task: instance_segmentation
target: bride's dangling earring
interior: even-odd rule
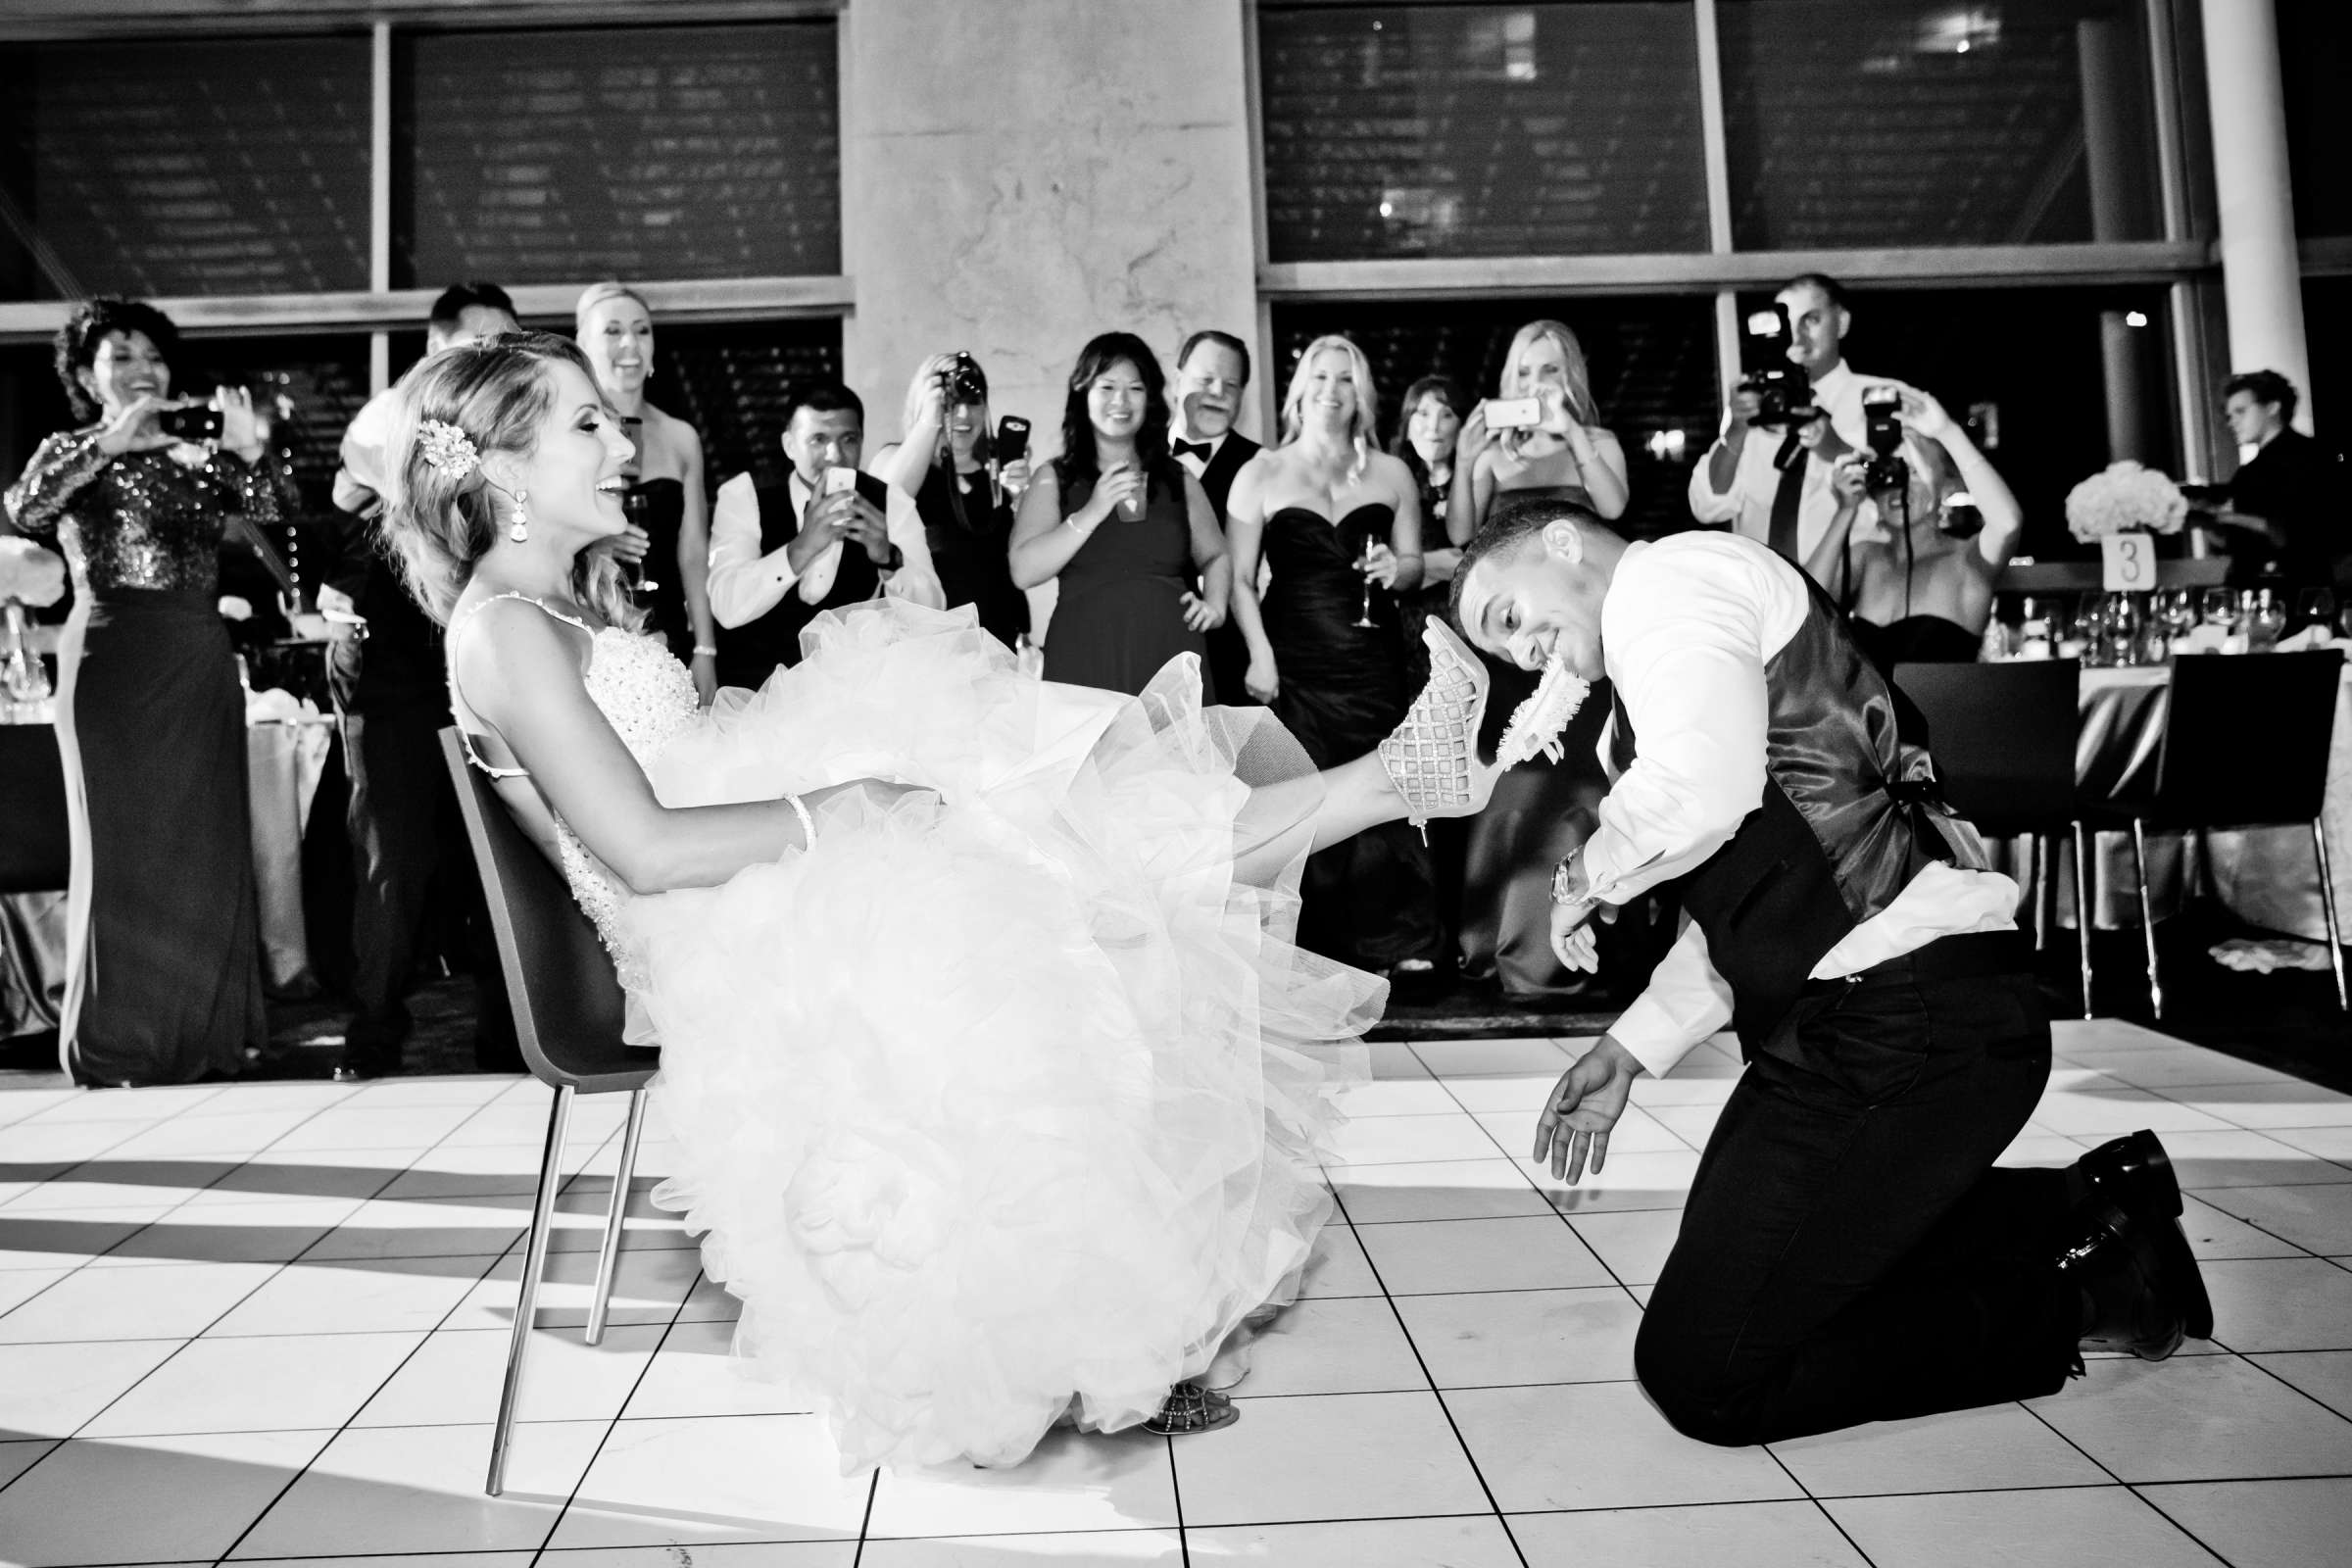
[[[528,519],[524,507],[527,491],[517,490],[513,497],[514,505],[509,531],[510,540],[517,545],[528,541]]]

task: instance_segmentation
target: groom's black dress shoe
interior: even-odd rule
[[[2089,1221],[2102,1206],[2112,1205],[2138,1219],[2176,1218],[2183,1213],[2183,1201],[2169,1156],[2154,1132],[2144,1129],[2107,1143],[2082,1157],[2075,1166],[2087,1191],[2079,1216]]]
[[[2097,1208],[2085,1238],[2062,1256],[2061,1270],[2083,1294],[2083,1320],[2079,1342],[2082,1348],[2125,1351],[2144,1360],[2162,1360],[2174,1354],[2186,1335],[2209,1340],[2213,1331],[2213,1310],[2196,1262],[2177,1219],[2142,1220],[2110,1203]]]

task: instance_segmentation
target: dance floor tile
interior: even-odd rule
[[[2033,1411],[2128,1484],[2352,1473],[2352,1423],[2236,1356],[2207,1355],[2153,1364],[2128,1359],[2095,1359],[2087,1362],[2087,1375],[2048,1397],[2032,1401]]]
[[[1350,1118],[1460,1113],[1462,1107],[1445,1086],[1432,1078],[1398,1078],[1372,1081],[1348,1091],[1341,1100],[1342,1107]]]
[[[1273,1568],[1519,1568],[1520,1559],[1500,1519],[1490,1515],[1479,1517],[1427,1518],[1186,1529],[1186,1543],[1194,1568],[1215,1568],[1219,1565],[1258,1564]]]
[[[2008,1568],[2214,1568],[2211,1555],[2147,1502],[2119,1486],[2082,1489],[1837,1499],[1823,1504],[1878,1568],[1979,1568],[1993,1562]]]
[[[203,1263],[159,1265],[141,1273],[135,1289],[125,1290],[110,1270],[82,1270],[63,1279],[41,1295],[0,1317],[0,1343],[18,1344],[70,1341],[188,1338],[199,1335],[277,1272],[276,1264]]]
[[[1541,1217],[1551,1213],[1549,1201],[1530,1185],[1512,1162],[1497,1155],[1482,1159],[1332,1167],[1328,1172],[1351,1221],[1358,1225],[1451,1219],[1520,1217]]]
[[[1702,1152],[1711,1138],[1723,1107],[1719,1102],[1682,1105],[1664,1104],[1647,1106],[1647,1114],[1689,1149]],[[1613,1136],[1610,1148],[1614,1153],[1620,1148]]]
[[[2235,1568],[2305,1568],[2342,1559],[2352,1539],[2352,1479],[2340,1478],[2256,1481],[2159,1486],[2141,1489],[2144,1498]]]
[[[1317,1238],[1301,1277],[1299,1293],[1301,1298],[1381,1296],[1382,1288],[1353,1230],[1336,1219]]]
[[[1610,1158],[1641,1153],[1684,1152],[1692,1147],[1642,1108],[1629,1105],[1610,1137],[1608,1151]],[[1531,1153],[1538,1118],[1532,1110],[1479,1113],[1477,1120],[1503,1152],[1515,1156]]]
[[[345,1103],[356,1109],[378,1109],[449,1105],[483,1106],[503,1097],[513,1080],[502,1075],[449,1074],[377,1079],[361,1085]]]
[[[329,1434],[316,1431],[195,1435],[108,1442],[69,1442],[0,1494],[0,1556],[23,1568],[74,1564],[210,1561],[222,1553],[318,1452]]]
[[[1435,1386],[1446,1390],[1506,1385],[1583,1383],[1633,1378],[1633,1345],[1642,1310],[1623,1290],[1609,1288],[1403,1297],[1395,1303]]]
[[[89,1102],[100,1098],[78,1089],[12,1091],[0,1094],[0,1129],[53,1109]]]
[[[682,1320],[671,1326],[621,1414],[628,1419],[670,1417],[803,1414],[810,1412],[811,1400],[783,1383],[744,1374],[731,1354],[734,1321]]]
[[[48,1104],[40,1110],[39,1119],[45,1123],[115,1121],[156,1122],[219,1100],[228,1086],[215,1085],[159,1086],[123,1091],[66,1093],[50,1097]]]
[[[53,1285],[74,1271],[68,1268],[48,1268],[44,1269],[0,1269],[0,1313],[9,1313],[21,1304],[40,1295]],[[4,1330],[5,1319],[0,1319],[0,1330]],[[0,1332],[0,1340],[5,1338],[4,1332]]]
[[[553,1549],[535,1559],[540,1568],[855,1568],[858,1561],[858,1544],[854,1539],[829,1542],[698,1544],[684,1563],[678,1548],[666,1546],[603,1547]],[[474,1560],[452,1560],[438,1568],[474,1568]],[[386,1568],[372,1560],[356,1568]],[[399,1559],[393,1559],[387,1568],[402,1568]],[[534,1560],[526,1553],[521,1562],[527,1565]],[[870,1547],[865,1561],[874,1561]]]
[[[325,1109],[347,1101],[362,1091],[362,1085],[327,1082],[274,1082],[267,1083],[241,1083],[229,1086],[220,1095],[189,1107],[187,1115],[202,1116],[269,1110],[298,1110],[308,1113]]]
[[[249,1155],[272,1146],[319,1113],[296,1109],[237,1111],[204,1116],[190,1115],[169,1118],[109,1149],[110,1157],[128,1158],[191,1155]]]
[[[1541,1166],[1526,1158],[1516,1161],[1561,1212],[1569,1214],[1645,1209],[1680,1209],[1686,1201],[1699,1163],[1698,1152],[1681,1150],[1657,1152],[1610,1152],[1600,1173],[1588,1170],[1575,1186],[1551,1176],[1547,1163]]]
[[[489,1427],[347,1430],[336,1436],[234,1549],[232,1558],[339,1556],[361,1544],[372,1554],[534,1550],[543,1544],[609,1428],[604,1422],[535,1424],[517,1429],[509,1452],[505,1494],[493,1499],[482,1493],[489,1452]]]
[[[1926,1418],[1875,1423],[1838,1432],[1773,1444],[1770,1449],[1815,1497],[2105,1485],[2110,1479],[2104,1471],[2025,1408],[2013,1403]]]
[[[1570,1386],[1465,1390],[1444,1396],[1496,1503],[1507,1514],[1560,1509],[1616,1508],[1798,1497],[1802,1494],[1787,1472],[1761,1448],[1716,1448],[1674,1433],[1633,1383],[1594,1383]]]
[[[2251,1354],[2246,1359],[2348,1418],[2352,1418],[2352,1350]]]
[[[528,1202],[494,1199],[398,1200],[378,1198],[365,1201],[307,1254],[310,1260],[473,1255],[501,1251],[523,1234],[530,1222]]]
[[[440,1325],[497,1260],[491,1254],[465,1257],[388,1258],[358,1260],[305,1260],[283,1267],[206,1331],[211,1337],[356,1332],[428,1331]]]
[[[192,1200],[209,1205],[262,1200],[365,1200],[380,1196],[416,1160],[425,1156],[429,1146],[420,1145],[398,1149],[268,1151],[234,1165],[229,1172]]]
[[[2178,1102],[2228,1123],[2252,1130],[2352,1126],[2352,1098],[2298,1079],[2283,1078],[2268,1083],[2201,1088],[2179,1088],[2166,1091]]]
[[[1429,1383],[1390,1300],[1374,1297],[1298,1301],[1258,1335],[1250,1347],[1248,1375],[1230,1391],[1244,1397],[1427,1390]]]
[[[1325,1396],[1246,1401],[1241,1421],[1224,1431],[1172,1444],[1187,1527],[1485,1513],[1490,1505],[1435,1394],[1396,1394]]]
[[[210,1432],[333,1430],[348,1421],[418,1347],[423,1337],[416,1334],[353,1334],[203,1340],[189,1344],[81,1429],[90,1437],[172,1435]]]
[[[1428,1067],[1414,1052],[1411,1046],[1402,1042],[1368,1042],[1365,1047],[1370,1076],[1375,1081],[1425,1079],[1433,1076]]]
[[[0,1213],[0,1271],[74,1267],[109,1253],[172,1211],[172,1204],[147,1204],[128,1207],[75,1210],[59,1213],[34,1212],[16,1215]]]
[[[1457,1076],[1445,1079],[1444,1086],[1460,1108],[1479,1115],[1519,1112],[1531,1117],[1545,1105],[1557,1085],[1558,1072],[1487,1076]]]
[[[357,1564],[368,1568],[529,1568],[536,1554],[528,1551],[505,1552],[455,1552],[447,1553],[369,1555],[363,1557],[303,1557],[272,1559],[269,1568],[354,1568]]]
[[[1015,1469],[984,1469],[962,1464],[883,1472],[877,1480],[866,1533],[869,1538],[1003,1535],[1018,1532],[1110,1531],[1125,1528],[1175,1528],[1177,1521],[1176,1485],[1168,1440],[1137,1431],[1108,1436],[1082,1434],[1067,1428],[1052,1431],[1023,1464]],[[1261,1419],[1262,1402],[1247,1407],[1240,1422],[1217,1437],[1227,1437]],[[1190,1482],[1186,1484],[1186,1510],[1193,1510]]]
[[[13,1166],[89,1160],[108,1154],[152,1126],[147,1123],[128,1124],[113,1121],[81,1122],[53,1122],[44,1117],[0,1128],[0,1157]]]
[[[2068,1138],[2062,1135],[2036,1131],[2030,1128],[2015,1138],[1995,1160],[1996,1165],[2013,1168],[2046,1168],[2067,1166],[2080,1158],[2096,1140]]]
[[[1605,1286],[1614,1283],[1601,1262],[1556,1215],[1522,1218],[1470,1219],[1365,1226],[1358,1237],[1388,1293],[1394,1296]]]
[[[536,1191],[543,1152],[535,1147],[497,1145],[461,1146],[443,1145],[421,1152],[372,1197],[404,1200],[509,1197],[528,1199]],[[593,1151],[584,1145],[567,1151],[563,1170],[566,1178],[576,1175]]]
[[[2214,1308],[2217,1340],[2239,1352],[2352,1349],[2352,1273],[2318,1258],[2214,1260],[2201,1266]]]
[[[437,1142],[455,1131],[479,1105],[470,1104],[435,1104],[373,1108],[357,1099],[315,1114],[271,1146],[287,1152],[318,1149],[388,1149]]]
[[[1501,1039],[1414,1042],[1411,1049],[1428,1069],[1442,1079],[1497,1075],[1521,1076],[1548,1074],[1555,1082],[1573,1061],[1573,1056],[1555,1041],[1533,1038],[1505,1038]]]
[[[2230,1128],[2220,1132],[2173,1132],[2161,1136],[2181,1189],[2200,1192],[2231,1187],[2345,1183],[2352,1182],[2352,1170],[2313,1155],[2266,1134]]]
[[[352,1214],[358,1205],[343,1200],[277,1200],[211,1205],[184,1204],[129,1237],[97,1263],[100,1268],[142,1266],[162,1261],[286,1262],[304,1254]]]
[[[2184,1194],[2181,1223],[2194,1254],[2201,1260],[2306,1256],[2305,1250],[2268,1230],[2235,1217],[2221,1200],[2235,1192],[2344,1193],[2352,1197],[2352,1187],[2320,1186],[2283,1189],[2214,1189],[2203,1196]]]
[[[2096,1071],[2130,1084],[2183,1099],[2200,1098],[2177,1093],[2184,1089],[2294,1082],[2292,1075],[2200,1047],[2167,1042],[2134,1048],[2069,1053],[2066,1063]]]
[[[2352,1253],[2352,1185],[2333,1184],[2235,1188],[2212,1193],[2211,1204],[2299,1248],[2325,1255]]]
[[[1442,1115],[1400,1115],[1372,1117],[1350,1122],[1338,1135],[1335,1152],[1338,1161],[1350,1166],[1492,1158],[1497,1152],[1476,1119],[1458,1109]]]
[[[550,1543],[556,1546],[686,1545],[711,1542],[784,1542],[857,1538],[867,1508],[869,1482],[842,1478],[830,1441],[813,1415],[631,1422],[614,1429],[594,1460]],[[563,1429],[534,1426],[522,1429],[517,1441],[527,1446],[541,1431]]]
[[[680,1322],[708,1322],[731,1327],[740,1318],[741,1302],[722,1285],[703,1275],[696,1282],[677,1315]],[[1306,1270],[1307,1279],[1310,1284],[1318,1266],[1314,1259],[1325,1255],[1319,1246]],[[1355,1255],[1356,1264],[1367,1269],[1358,1250]],[[1310,1290],[1302,1290],[1303,1295],[1318,1294]],[[1328,1229],[1324,1234],[1328,1238],[1332,1233]]]
[[[54,1439],[0,1441],[0,1489],[4,1489],[58,1446]]]
[[[2233,1122],[2101,1074],[2053,1071],[2052,1084],[2029,1119],[2043,1131],[2074,1137],[2113,1138],[2144,1127],[2162,1133],[2227,1130]],[[2061,1079],[2075,1080],[2060,1088]]]
[[[699,1260],[691,1250],[654,1250],[619,1253],[608,1312],[612,1323],[666,1323],[675,1317],[699,1274]],[[598,1261],[597,1254],[586,1250],[549,1253],[535,1301],[538,1328],[575,1330],[585,1326]],[[519,1246],[503,1257],[470,1291],[443,1326],[449,1330],[511,1327],[518,1295],[522,1253]]]
[[[19,1437],[68,1437],[148,1375],[181,1347],[177,1339],[43,1345],[0,1346],[0,1431]]]
[[[150,1203],[168,1204],[181,1202],[238,1168],[234,1158],[197,1159],[121,1159],[109,1156],[57,1169],[57,1174],[14,1198],[6,1206],[8,1213],[41,1212]]]
[[[488,1423],[496,1418],[511,1335],[501,1330],[433,1333],[382,1385],[351,1423],[358,1427],[397,1427]],[[660,1325],[611,1327],[598,1347],[585,1346],[574,1333],[534,1334],[525,1354],[517,1419],[532,1422],[611,1419],[617,1416],[664,1332]]]
[[[1620,1284],[1631,1286],[1654,1285],[1679,1236],[1683,1217],[1680,1209],[1579,1212],[1569,1217],[1571,1227],[1598,1256]]]
[[[550,1114],[548,1092],[535,1082],[529,1087],[537,1092],[521,1100],[509,1096],[469,1111],[442,1141],[455,1146],[491,1144],[543,1147]],[[591,1149],[618,1131],[625,1117],[624,1096],[609,1095],[576,1099],[566,1128],[566,1149],[575,1143]]]
[[[1529,1568],[1592,1568],[1599,1564],[1641,1565],[1644,1568],[1721,1568],[1735,1564],[1770,1564],[1774,1568],[1869,1568],[1866,1562],[1816,1504],[1807,1500],[1516,1514],[1509,1522]]]
[[[1186,1561],[1183,1537],[1172,1531],[1140,1530],[1113,1532],[949,1538],[933,1540],[869,1540],[856,1560],[861,1568],[987,1568],[1038,1563],[1058,1564],[1066,1568],[1123,1568],[1136,1564],[1156,1564],[1171,1568]],[[789,1568],[795,1559],[779,1559],[779,1568]],[[1197,1544],[1191,1560],[1203,1561]],[[707,1568],[727,1568],[722,1561]]]

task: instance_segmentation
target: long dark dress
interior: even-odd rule
[[[1014,514],[1009,497],[992,507],[988,474],[983,471],[967,475],[971,488],[965,493],[949,466],[936,464],[928,469],[915,499],[947,608],[974,605],[984,629],[1010,647],[1031,628],[1027,595],[1011,581],[1008,557]]]
[[[108,457],[92,428],[45,440],[7,501],[18,529],[36,536],[55,532],[73,571],[77,599],[61,643],[57,735],[66,774],[72,846],[67,1000],[60,1034],[65,1067],[83,1083],[169,1084],[240,1069],[245,1049],[266,1043],[267,1023],[258,959],[258,911],[250,828],[244,703],[217,605],[218,556],[227,518],[241,512],[262,522],[280,515],[283,476],[271,458],[250,468],[234,456],[178,448]]]
[[[1043,673],[1046,679],[1139,695],[1169,660],[1187,652],[1205,659],[1205,638],[1184,625],[1181,596],[1194,590],[1196,579],[1183,469],[1170,459],[1152,478],[1143,518],[1131,521],[1115,511],[1087,538],[1058,575],[1058,597],[1048,633]],[[1065,518],[1084,507],[1093,495],[1094,478],[1073,475],[1059,468],[1061,513]],[[1218,702],[1203,662],[1204,703]]]
[[[1306,508],[1285,507],[1267,517],[1262,538],[1273,578],[1262,603],[1262,620],[1276,659],[1280,687],[1271,707],[1319,767],[1331,767],[1368,754],[1403,719],[1407,703],[1396,602],[1385,590],[1371,592],[1371,627],[1358,626],[1366,601],[1364,576],[1354,565],[1368,537],[1387,539],[1395,509],[1378,503],[1359,506],[1335,522]],[[1429,955],[1439,938],[1429,857],[1416,829],[1393,822],[1312,855],[1303,871],[1299,942],[1329,957],[1377,968]]]
[[[685,513],[685,488],[681,478],[657,478],[632,484],[623,496],[623,508],[630,521],[646,529],[652,542],[642,565],[643,576],[655,585],[636,596],[649,617],[648,629],[662,637],[675,657],[690,661],[695,639],[678,564],[678,548]]]

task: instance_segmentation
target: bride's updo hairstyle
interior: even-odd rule
[[[500,453],[528,457],[553,404],[552,367],[559,361],[572,365],[593,387],[596,380],[583,354],[571,341],[549,333],[525,332],[451,347],[421,361],[399,381],[389,452],[386,527],[413,594],[435,620],[445,624],[477,564],[507,524],[511,502],[486,480],[479,462]],[[643,618],[622,585],[619,565],[608,552],[593,549],[580,552],[574,567],[573,596],[617,626],[637,630]],[[418,432],[425,421],[438,421],[465,433],[478,459],[470,467],[433,466]]]

